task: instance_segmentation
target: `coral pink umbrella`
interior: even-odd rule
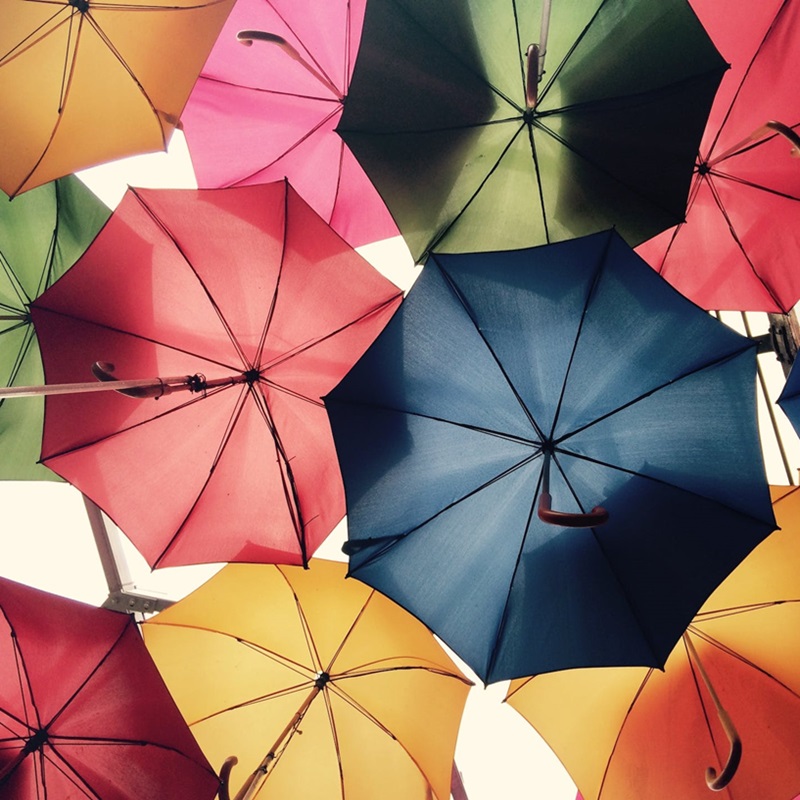
[[[796,81],[800,66],[800,3],[795,0],[738,0],[721,4],[715,0],[691,0],[691,5],[723,56],[732,64],[716,96],[702,140],[689,197],[686,221],[637,247],[637,251],[673,285],[703,308],[787,313],[800,298],[800,162],[800,108]]]
[[[311,6],[291,0],[238,0],[206,63],[181,118],[199,186],[214,187],[256,184],[287,177],[300,194],[339,234],[355,247],[399,234],[381,198],[335,130],[343,108],[361,34],[365,0],[331,0]]]
[[[109,221],[77,264],[35,302],[32,312],[43,355],[46,383],[57,386],[99,378],[146,384],[143,389],[50,395],[46,402],[42,460],[100,506],[132,540],[152,567],[227,561],[304,564],[344,514],[343,488],[328,418],[320,398],[339,381],[377,335],[400,302],[402,293],[328,227],[285,181],[266,185],[221,189],[130,189]]]
[[[132,616],[91,606],[0,578],[0,795],[6,800],[89,800],[144,800],[149,797],[176,800],[212,800],[220,783],[187,726],[144,645]]]

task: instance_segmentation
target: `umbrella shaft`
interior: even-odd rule
[[[164,385],[165,392],[186,389],[190,389],[186,376],[160,379],[156,378],[124,380],[105,382],[93,381],[89,382],[15,387],[0,387],[0,398],[7,397],[23,397],[70,394],[106,391],[118,391],[122,389],[137,388],[157,388]]]

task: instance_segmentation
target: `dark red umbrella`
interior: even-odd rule
[[[47,398],[42,460],[99,505],[131,539],[152,567],[227,561],[303,564],[344,515],[343,487],[327,416],[320,397],[332,389],[369,345],[400,302],[401,292],[341,239],[286,182],[215,190],[129,190],[111,219],[73,269],[38,299],[32,310],[49,385],[91,380],[93,362],[109,362],[120,379],[159,378],[154,389],[134,398],[114,391],[52,396]],[[161,385],[172,375],[186,392]]]
[[[84,800],[144,800],[149,797],[176,800],[210,800],[216,793],[220,782],[196,743],[145,648],[132,616],[94,607],[0,578],[0,795],[6,800]]]
[[[366,0],[329,0],[311,5],[289,0],[238,0],[205,65],[182,114],[183,128],[199,185],[210,187],[256,184],[287,177],[309,204],[354,247],[398,235],[398,230],[379,195],[335,129],[342,114],[361,34]]]
[[[716,96],[702,140],[689,197],[686,221],[638,247],[637,251],[673,285],[703,308],[787,313],[800,297],[800,162],[791,156],[800,155],[800,106],[798,102],[797,76],[800,71],[800,3],[795,0],[735,0],[721,4],[716,0],[691,0],[691,5],[723,56],[732,64]]]

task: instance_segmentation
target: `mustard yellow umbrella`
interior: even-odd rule
[[[232,0],[3,0],[0,30],[0,139],[3,143],[3,156],[0,160],[0,188],[10,196],[83,168],[125,156],[165,149],[205,61],[233,5]]]
[[[456,737],[470,685],[427,628],[390,600],[355,579],[345,579],[346,564],[312,559],[308,568],[253,564],[230,564],[190,595],[143,624],[144,640],[175,700],[211,764],[222,765],[230,755],[239,759],[230,779],[229,796],[321,800],[448,800]]]
[[[761,543],[718,588],[699,611],[661,671],[643,668],[612,668],[571,670],[512,681],[506,700],[538,730],[564,764],[586,800],[703,800],[715,796],[731,799],[788,800],[800,791],[800,589],[800,487],[771,487],[775,514],[781,528]]]

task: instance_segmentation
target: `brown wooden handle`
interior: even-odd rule
[[[600,506],[594,507],[591,512],[586,513],[576,512],[564,512],[551,509],[552,498],[548,492],[543,491],[540,495],[537,513],[539,518],[546,523],[563,527],[583,528],[596,526],[606,523],[609,517],[608,511]]]

